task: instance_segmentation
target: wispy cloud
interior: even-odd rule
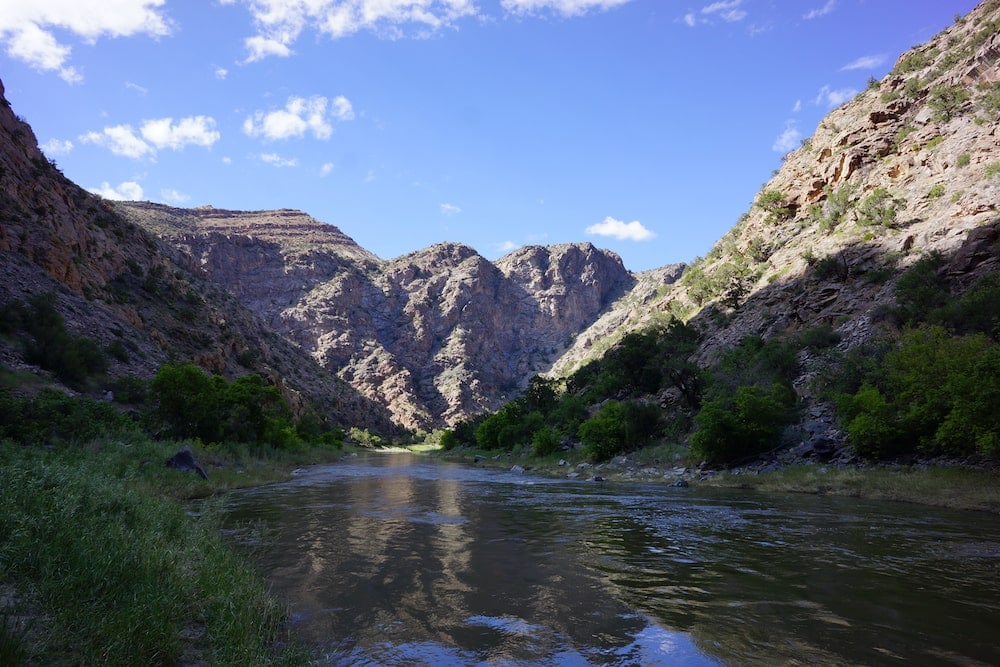
[[[835,8],[836,4],[836,0],[827,0],[827,2],[821,7],[813,9],[806,13],[803,17],[806,20],[811,20],[830,14]]]
[[[441,203],[440,206],[440,210],[442,214],[447,215],[454,215],[458,214],[462,212],[461,208],[455,205],[448,203]]]
[[[842,71],[863,70],[869,70],[874,69],[882,65],[888,59],[884,54],[872,55],[860,57],[841,68]]]
[[[214,74],[217,79],[221,80],[225,80],[228,75],[228,71],[226,68],[219,66],[214,67]]]
[[[75,145],[70,140],[66,140],[51,139],[40,146],[40,147],[46,155],[62,155],[70,153]]]
[[[329,139],[333,132],[332,120],[346,121],[355,118],[351,102],[345,97],[341,96],[331,99],[321,96],[313,96],[309,98],[297,97],[290,97],[285,108],[268,112],[258,111],[244,121],[243,130],[248,136],[261,137],[270,140],[301,138],[310,132],[315,138],[323,140]]]
[[[79,140],[84,143],[97,145],[106,148],[114,154],[135,159],[146,157],[151,157],[155,155],[155,149],[136,134],[135,129],[129,125],[117,125],[104,128],[101,132],[92,131],[80,136]]]
[[[424,35],[455,26],[460,19],[478,16],[479,10],[475,0],[237,0],[250,11],[257,34],[246,39],[247,62],[259,61],[269,57],[287,57],[293,54],[292,47],[304,30],[312,30],[336,39],[362,31],[369,31],[388,38],[398,38],[407,34]]]
[[[160,194],[162,201],[172,204],[184,204],[190,200],[189,196],[174,189],[163,189]]]
[[[772,151],[785,154],[799,146],[802,136],[801,132],[797,128],[794,120],[790,120],[786,122],[785,128],[772,145]]]
[[[215,128],[215,121],[212,117],[204,116],[196,116],[179,119],[176,123],[170,117],[145,121],[142,126],[141,131],[142,137],[158,149],[168,148],[174,150],[179,150],[188,145],[207,147],[211,146],[220,139],[221,135]]]
[[[602,222],[586,227],[585,234],[610,237],[620,240],[643,241],[655,238],[656,234],[637,221],[626,223],[609,216]]]
[[[825,105],[829,108],[839,107],[852,99],[857,95],[858,91],[852,88],[833,89],[828,85],[824,85],[820,90],[815,98],[814,103],[819,106]]]
[[[728,0],[715,2],[706,6],[701,9],[701,13],[707,15],[716,15],[728,22],[737,22],[742,20],[747,16],[747,12],[739,7],[742,5],[743,0]]]
[[[130,125],[126,124],[106,127],[100,132],[92,131],[80,136],[81,142],[105,147],[114,154],[135,159],[155,156],[158,149],[180,150],[189,145],[210,147],[222,136],[215,128],[215,120],[207,116],[196,116],[181,119],[176,122],[170,117],[144,121],[138,131]]]
[[[56,33],[63,37],[68,33],[89,43],[103,37],[126,37],[143,34],[155,37],[169,35],[171,28],[161,9],[165,0],[132,0],[128,2],[109,2],[105,0],[75,0],[71,2],[17,2],[13,7],[6,3],[0,14],[0,42],[5,44],[8,56],[26,63],[36,70],[56,73],[68,83],[81,82],[82,76],[70,63],[72,48],[56,39]]]
[[[632,0],[501,0],[501,6],[508,12],[515,14],[538,14],[544,12],[551,12],[567,17],[579,16],[595,10],[603,11],[626,4]]]
[[[88,188],[89,191],[106,199],[115,200],[129,200],[133,201],[142,200],[144,195],[142,187],[136,182],[132,181],[120,183],[116,188],[112,186],[107,182],[102,182],[101,186],[97,188]]]
[[[748,14],[746,10],[742,9],[743,0],[720,0],[704,6],[696,12],[692,11],[684,14],[680,21],[689,27],[695,27],[700,24],[711,23],[713,18],[718,18],[730,23],[742,21]]]
[[[298,160],[294,158],[286,158],[276,153],[263,153],[259,155],[260,160],[265,163],[279,168],[294,167],[298,165]]]
[[[334,170],[335,166],[333,163],[327,162],[322,165],[320,169],[320,175],[324,177],[329,175]]]

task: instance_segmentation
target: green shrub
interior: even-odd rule
[[[733,395],[720,397],[706,402],[695,418],[697,429],[690,438],[691,452],[696,457],[712,463],[731,464],[756,455],[778,445],[782,431],[789,420],[793,398],[787,386],[775,384],[767,388],[755,385],[740,386]]]
[[[903,322],[912,324],[921,321],[933,310],[943,306],[949,301],[949,294],[944,278],[939,272],[945,260],[939,253],[929,253],[916,262],[900,276],[895,287],[897,311]]]
[[[857,210],[859,215],[858,222],[862,225],[889,227],[895,226],[898,209],[906,205],[906,199],[899,197],[895,197],[887,190],[883,188],[877,188],[860,203]]]
[[[179,439],[198,438],[205,442],[241,442],[266,444],[278,448],[288,448],[297,442],[289,408],[275,387],[266,385],[259,375],[243,376],[230,383],[218,375],[210,376],[194,364],[165,364],[150,383],[151,420],[162,435]]]
[[[962,108],[971,97],[971,93],[963,86],[936,86],[929,92],[928,104],[935,112],[934,119],[940,121],[947,121],[952,119]]]
[[[548,426],[544,426],[535,432],[532,437],[532,455],[541,457],[550,455],[559,450],[561,443],[558,432],[554,429]]]
[[[971,154],[967,152],[962,154],[957,158],[956,163],[956,167],[961,167],[968,166],[971,162]]]
[[[0,440],[7,439],[26,445],[43,445],[62,442],[73,444],[84,444],[106,433],[116,433],[137,428],[133,421],[110,404],[80,397],[75,397],[53,389],[43,389],[33,397],[15,397],[6,392],[0,392]]]
[[[6,304],[1,314],[4,321],[1,331],[8,334],[24,331],[27,335],[24,341],[25,360],[50,371],[63,383],[77,389],[83,388],[91,377],[104,373],[108,367],[107,358],[97,343],[89,338],[75,336],[66,330],[65,321],[56,308],[56,295],[50,292],[33,296],[27,304],[16,302]]]
[[[926,196],[931,199],[941,198],[945,193],[945,188],[943,184],[936,184],[931,187]]]
[[[589,419],[580,426],[578,434],[588,457],[595,462],[606,460],[618,454],[636,449],[657,431],[660,415],[657,406],[628,402],[608,401]]]
[[[838,401],[838,411],[845,423],[851,444],[859,454],[873,458],[887,458],[910,453],[963,456],[975,453],[992,456],[1000,453],[1000,413],[996,410],[1000,396],[1000,346],[982,334],[954,336],[941,326],[924,325],[904,333],[895,347],[885,355],[883,373],[876,384],[864,384],[856,393],[842,396]]]

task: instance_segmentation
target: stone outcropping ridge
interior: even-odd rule
[[[362,249],[335,227],[296,211],[237,212],[210,208],[180,209],[142,202],[117,205],[126,218],[155,233],[194,258],[210,279],[227,290],[276,330],[366,396],[386,406],[397,423],[411,429],[432,429],[496,408],[518,392],[532,375],[545,371],[572,342],[574,336],[635,285],[636,280],[616,255],[585,243],[524,247],[492,263],[467,246],[445,242],[385,262]]]

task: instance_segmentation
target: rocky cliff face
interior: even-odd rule
[[[146,203],[124,203],[118,207],[128,219],[159,235],[193,256],[212,281],[225,288],[278,331],[366,396],[386,406],[397,423],[412,429],[430,429],[497,407],[521,389],[532,375],[546,370],[578,333],[636,282],[615,254],[584,244],[525,247],[492,264],[469,247],[445,242],[386,262],[361,249],[335,227],[294,211],[240,212],[211,209],[178,209]]]
[[[210,282],[194,257],[126,220],[110,204],[71,183],[40,153],[32,129],[14,115],[5,97],[0,106],[0,304],[52,291],[69,329],[104,346],[114,343],[128,354],[118,354],[109,374],[150,377],[163,362],[184,359],[230,377],[255,371],[273,381],[296,409],[312,406],[342,425],[359,425],[383,431],[393,428],[387,410],[363,397],[280,336],[222,288]],[[23,350],[15,340],[0,339],[0,365],[38,372],[23,361]]]
[[[669,316],[689,319],[706,334],[698,359],[706,364],[747,335],[773,336],[828,323],[842,333],[843,346],[853,346],[872,335],[872,314],[893,299],[894,278],[924,253],[936,251],[951,259],[948,270],[963,285],[997,264],[996,232],[1000,189],[1000,1],[990,0],[928,42],[900,56],[891,73],[821,121],[813,136],[785,157],[784,164],[759,193],[750,209],[704,258],[695,261],[677,285],[656,291],[651,285],[619,302],[578,337],[575,345],[555,364],[554,373],[568,372],[628,332]]]

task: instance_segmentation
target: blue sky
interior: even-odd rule
[[[337,227],[385,260],[446,240],[466,243],[492,260],[522,245],[588,241],[621,254],[627,268],[637,272],[701,256],[734,224],[786,153],[812,133],[824,115],[888,71],[902,51],[931,37],[977,4],[969,0],[186,0],[0,0],[0,77],[15,111],[31,123],[46,154],[75,182],[108,198],[141,199],[188,207],[205,205],[242,210],[297,208]]]

